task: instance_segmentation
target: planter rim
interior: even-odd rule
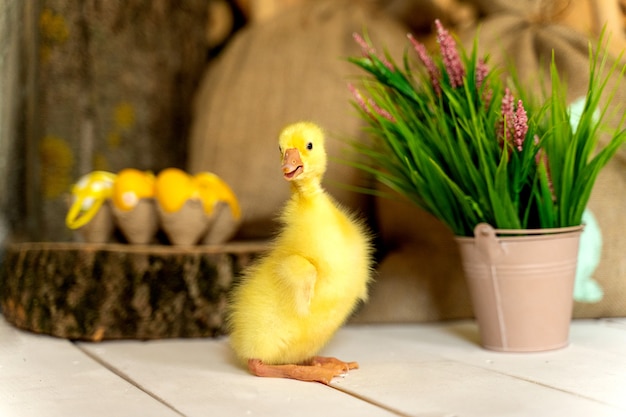
[[[474,236],[455,236],[455,239],[460,241],[467,240],[474,240],[476,235],[480,230],[482,228],[486,228],[491,231],[491,230],[497,235],[519,235],[514,237],[523,237],[527,235],[555,235],[582,231],[584,228],[584,224],[576,226],[571,226],[552,228],[526,229],[497,229],[486,223],[479,223],[474,230]]]

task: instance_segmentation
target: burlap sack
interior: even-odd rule
[[[432,321],[472,317],[472,309],[468,290],[460,261],[458,248],[451,231],[439,221],[427,213],[398,197],[398,200],[379,198],[376,202],[376,215],[378,231],[383,252],[376,273],[376,280],[372,286],[369,300],[351,320],[356,323],[383,323]]]
[[[361,50],[352,39],[352,33],[366,29],[373,38],[397,52],[404,48],[405,31],[400,24],[368,8],[362,1],[308,1],[272,19],[244,29],[236,36],[206,73],[196,99],[190,146],[188,171],[193,172],[212,171],[226,181],[240,200],[243,216],[238,238],[261,238],[269,236],[275,229],[274,218],[289,195],[289,186],[281,177],[277,144],[278,133],[284,125],[301,120],[309,120],[320,124],[328,132],[327,145],[330,160],[324,186],[342,203],[366,212],[366,197],[340,187],[336,183],[355,183],[360,175],[357,171],[332,160],[344,156],[340,135],[358,135],[360,122],[350,103],[351,96],[346,86],[356,69],[344,59],[359,54]]]

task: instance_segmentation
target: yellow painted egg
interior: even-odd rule
[[[126,211],[133,209],[138,203],[141,198],[150,198],[154,197],[154,189],[155,179],[152,173],[131,168],[127,168],[119,172],[113,185],[112,202],[118,209]]]
[[[179,211],[183,206],[187,200],[195,196],[195,186],[190,175],[179,169],[175,168],[167,168],[157,175],[155,186],[155,197],[160,206],[165,212],[172,213]]]
[[[211,215],[215,207],[218,202],[225,202],[229,207],[234,219],[238,220],[241,216],[240,206],[236,197],[232,190],[221,178],[214,174],[209,172],[202,172],[197,174],[192,178],[199,197],[202,201],[204,209],[207,215]]]
[[[111,197],[116,175],[112,173],[104,171],[93,171],[81,177],[72,188],[72,204],[66,216],[66,225],[72,229],[77,229],[87,224],[93,219],[107,199]]]

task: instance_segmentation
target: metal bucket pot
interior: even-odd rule
[[[569,344],[569,333],[573,304],[573,293],[580,236],[583,226],[553,229],[521,230],[498,230],[487,224],[478,224],[474,231],[474,237],[457,237],[463,265],[469,288],[475,315],[478,322],[482,345],[489,350],[512,352],[546,351],[561,348]]]

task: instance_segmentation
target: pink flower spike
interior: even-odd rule
[[[528,119],[527,114],[524,108],[522,100],[518,100],[517,108],[515,112],[515,119],[513,124],[514,130],[513,142],[516,147],[518,151],[522,151],[524,142],[528,128]]]
[[[384,57],[378,56],[376,55],[376,51],[362,36],[355,32],[354,31],[353,36],[354,40],[359,44],[362,49],[363,56],[371,59],[375,55],[390,71],[394,72],[395,70],[394,66]]]
[[[487,89],[483,92],[483,96],[482,99],[484,104],[484,108],[487,109],[488,109],[490,104],[493,97],[493,90],[491,89]]]
[[[463,85],[463,79],[465,75],[465,71],[459,55],[455,41],[449,33],[443,26],[438,19],[434,21],[437,29],[437,40],[440,46],[443,61],[450,80],[450,83],[454,89]]]
[[[412,34],[408,33],[407,36],[414,48],[419,58],[425,67],[430,77],[431,82],[433,89],[438,96],[441,92],[441,89],[439,80],[441,76],[439,70],[436,66],[434,62],[428,53],[425,46],[414,38]]]
[[[349,83],[348,88],[352,94],[360,108],[366,113],[371,116],[372,116],[371,112],[366,102],[362,96],[359,91],[353,84]]]
[[[395,118],[386,110],[382,108],[370,98],[369,100],[368,98],[368,104],[373,108],[376,113],[389,121],[393,123],[395,123]]]
[[[512,122],[514,117],[514,99],[512,94],[509,88],[505,88],[505,93],[502,100],[501,110],[502,116]]]
[[[353,36],[354,39],[357,43],[362,48],[362,52],[364,56],[368,57],[371,55],[375,54],[375,49],[370,45],[365,40],[362,36],[355,32],[354,31]]]
[[[535,155],[535,161],[537,165],[543,164],[545,166],[547,175],[548,185],[552,196],[552,200],[556,202],[556,196],[554,191],[554,187],[550,170],[548,158],[544,150],[541,147]],[[534,145],[538,145],[541,139],[536,135],[534,135]]]
[[[476,72],[476,84],[477,88],[481,87],[485,79],[488,74],[488,68],[484,60],[480,59],[477,65]]]
[[[515,118],[514,107],[514,100],[511,91],[506,87],[505,93],[502,99],[501,106],[501,118],[497,126],[498,130],[497,134],[500,139],[505,142],[507,141],[507,137],[511,135],[513,130],[513,126]]]
[[[392,72],[396,71],[395,70],[394,66],[385,58],[384,57],[380,57],[380,58],[383,63],[387,68],[388,69]]]
[[[395,123],[395,120],[391,114],[386,110],[380,107],[375,101],[368,97],[367,102],[356,87],[349,82],[348,87],[360,108],[368,115],[373,118],[375,117],[370,109],[372,109],[380,116],[390,121]]]

